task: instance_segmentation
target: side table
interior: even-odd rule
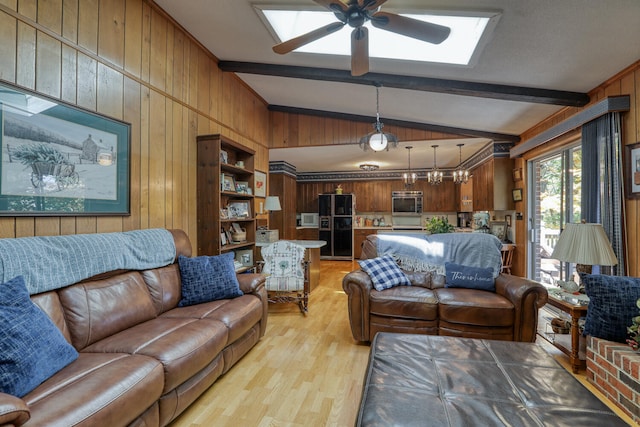
[[[570,332],[571,336],[571,348],[568,349],[555,342],[553,344],[569,356],[573,372],[578,373],[581,368],[585,368],[586,365],[586,361],[581,360],[579,356],[579,342],[580,336],[579,319],[587,314],[588,305],[574,304],[567,301],[558,296],[549,293],[548,304],[570,315],[571,319],[571,328]]]

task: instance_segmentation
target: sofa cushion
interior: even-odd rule
[[[495,284],[492,268],[486,268],[467,266],[449,262],[445,262],[446,278],[446,287],[455,288],[464,288],[484,290],[488,291],[495,292]]]
[[[236,276],[234,264],[234,252],[229,252],[218,256],[203,256],[190,258],[182,256],[178,258],[181,276],[182,296],[178,306],[182,307],[216,300],[234,298],[243,295]]]
[[[0,285],[0,392],[22,397],[70,363],[77,359],[78,353],[65,339],[61,332],[52,322],[47,315],[31,301],[22,276],[17,277]]]
[[[399,267],[394,259],[391,255],[385,255],[385,256],[364,260],[358,261],[359,265],[370,277],[375,289],[379,291],[402,285],[408,286],[412,285],[410,281],[403,271]]]
[[[116,353],[90,353],[80,352],[78,359],[57,373],[47,381],[23,398],[30,408],[31,418],[28,425],[41,426],[49,425],[68,426],[101,426],[130,425],[145,409],[150,407],[161,397],[164,381],[163,365],[150,357]]]
[[[478,290],[458,288],[443,288],[434,290],[439,303],[439,318],[443,321],[458,324],[488,327],[511,327],[514,323],[514,306],[509,300],[502,296],[492,292]]]
[[[590,298],[584,330],[585,335],[589,335],[607,340],[625,343],[627,335],[627,327],[632,325],[632,318],[640,315],[636,302],[640,297],[640,278],[635,278],[620,276],[597,275],[583,274],[581,278],[587,294]]]
[[[400,286],[382,291],[372,290],[370,294],[370,313],[376,315],[409,319],[434,320],[438,319],[438,301],[433,291],[419,286]]]

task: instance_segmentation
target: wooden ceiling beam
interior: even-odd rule
[[[584,93],[536,88],[433,78],[375,73],[368,73],[362,76],[351,76],[350,71],[322,68],[306,67],[231,61],[220,61],[218,65],[221,71],[315,80],[378,86],[421,91],[522,102],[579,107],[587,105],[590,100],[589,94]]]

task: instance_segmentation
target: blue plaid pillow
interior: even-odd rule
[[[370,277],[376,290],[380,291],[402,285],[410,286],[411,282],[390,254],[385,256],[372,259],[362,260],[358,262],[362,270],[366,272]]]
[[[22,275],[0,285],[0,392],[22,397],[69,364],[78,358],[78,354],[74,347],[68,343],[60,331],[46,314],[31,301]]]
[[[590,299],[585,324],[584,334],[612,341],[624,343],[627,337],[627,327],[632,325],[632,318],[639,315],[636,302],[640,297],[640,278],[634,278],[622,276],[614,276],[582,274],[581,278],[587,294]]]
[[[181,286],[182,298],[177,305],[181,307],[222,299],[234,298],[243,295],[236,276],[234,264],[234,252],[230,252],[217,256],[203,256],[190,258],[181,255],[178,259],[181,277]]]

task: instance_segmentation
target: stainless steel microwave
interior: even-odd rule
[[[392,194],[392,215],[401,216],[421,215],[423,210],[423,191],[394,191]]]

